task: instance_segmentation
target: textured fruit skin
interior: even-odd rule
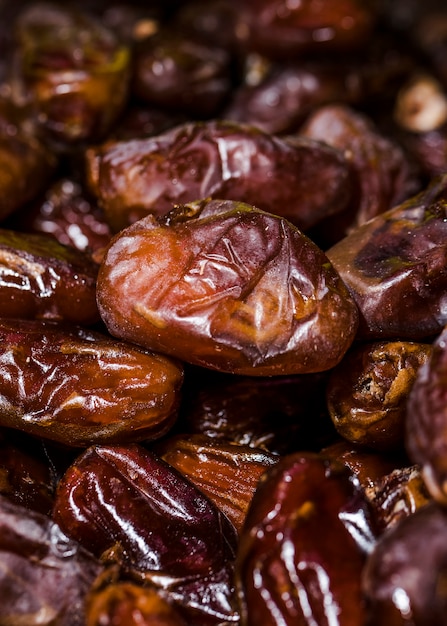
[[[241,621],[244,626],[289,624],[299,626],[339,624],[339,625],[360,626],[365,618],[360,579],[367,553],[371,551],[375,538],[371,512],[358,482],[347,468],[320,455],[309,453],[296,453],[282,458],[277,465],[265,472],[251,503],[241,537],[236,570],[236,585],[241,607]]]
[[[173,206],[207,198],[242,201],[287,219],[305,231],[327,216],[341,212],[351,200],[352,184],[349,165],[341,152],[323,143],[303,137],[294,137],[293,141],[270,135],[253,126],[223,120],[212,120],[207,122],[187,122],[154,137],[113,142],[90,148],[86,154],[86,167],[89,187],[98,200],[112,229],[116,232],[148,214],[160,216],[169,212]]]
[[[233,526],[217,507],[188,480],[153,453],[136,443],[126,446],[94,446],[87,449],[68,469],[59,484],[53,512],[54,518],[68,535],[99,556],[107,551],[111,560],[119,566],[124,575],[145,584],[153,585],[198,623],[235,622],[239,616],[232,605],[233,584],[232,580],[237,536]]]
[[[160,219],[149,216],[132,225],[114,238],[100,267],[97,286],[98,305],[102,318],[112,335],[154,350],[175,356],[189,363],[232,373],[260,376],[316,372],[329,369],[339,362],[352,342],[357,329],[358,313],[350,294],[322,251],[300,231],[285,220],[240,202],[204,200],[179,207]]]
[[[180,389],[183,381],[183,368],[180,364],[165,356],[151,353],[134,346],[119,342],[101,333],[56,323],[34,320],[1,319],[0,324],[0,339],[3,347],[0,357],[0,424],[73,447],[82,447],[98,442],[119,442],[156,438],[167,432],[176,420]]]

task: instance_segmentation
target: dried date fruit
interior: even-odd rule
[[[249,505],[260,477],[266,469],[276,464],[279,457],[264,450],[251,447],[217,441],[203,435],[167,437],[156,449],[161,458],[184,475],[200,489],[230,520],[238,531],[242,528]]]
[[[86,153],[86,174],[89,187],[104,209],[108,221],[115,232],[149,214],[162,215],[171,210],[173,205],[190,202],[209,197],[247,202],[261,209],[284,217],[302,229],[309,228],[328,215],[336,214],[344,210],[351,198],[351,182],[349,165],[343,155],[332,147],[304,138],[296,138],[293,144],[248,125],[222,120],[212,120],[205,122],[187,122],[155,137],[117,142],[112,141],[89,149]]]
[[[139,586],[129,582],[123,582],[110,585],[101,590],[92,592],[87,598],[86,613],[86,626],[186,626],[186,623],[178,612],[155,588]]]
[[[372,486],[364,489],[374,509],[378,527],[383,531],[397,524],[403,519],[429,503],[432,499],[427,489],[419,466],[413,465],[397,469],[381,478]]]
[[[6,625],[25,624],[29,626],[55,625],[60,626],[85,626],[85,599],[96,578],[101,574],[103,568],[97,559],[90,553],[85,550],[75,541],[67,537],[56,524],[44,515],[30,511],[19,505],[13,503],[0,495],[0,598],[0,623]]]
[[[240,376],[189,366],[186,370],[178,424],[180,431],[205,435],[216,440],[264,449],[277,454],[282,454],[300,449],[317,450],[334,439],[335,432],[327,408],[325,393],[328,373],[268,377]]]
[[[96,303],[96,284],[98,265],[81,252],[71,247],[61,244],[46,234],[22,233],[8,229],[0,229],[0,317],[26,319],[43,319],[61,321],[88,326],[97,323],[100,319]]]
[[[270,65],[268,70],[262,78],[254,84],[242,84],[234,91],[231,99],[224,113],[225,118],[236,122],[254,125],[267,133],[282,134],[297,131],[308,115],[318,106],[335,101],[354,103],[359,101],[362,90],[361,78],[356,68],[351,68],[339,63],[310,61],[283,64],[275,63]]]
[[[7,228],[23,232],[31,232],[50,235],[56,239],[60,244],[73,247],[93,257],[95,252],[104,248],[110,241],[112,234],[101,209],[86,194],[79,183],[69,178],[64,178],[55,182],[48,188],[40,201],[29,204],[21,211],[15,212],[14,216],[7,222]]]
[[[432,182],[424,191],[360,226],[326,252],[356,301],[360,315],[358,337],[370,339],[395,339],[415,341],[424,340],[440,332],[447,322],[447,311],[445,305],[445,287],[447,283],[447,221],[446,217],[447,175],[443,175]]]
[[[361,626],[365,615],[359,579],[367,556],[375,541],[368,504],[358,483],[347,467],[316,454],[297,453],[284,457],[273,467],[265,472],[251,503],[241,536],[236,569],[236,584],[241,607],[241,623],[245,626],[291,624],[295,626],[326,625]]]
[[[156,455],[135,444],[124,446],[96,446],[87,449],[68,469],[58,486],[54,510],[54,518],[65,532],[98,555],[111,548],[117,554],[124,572],[142,582],[154,585],[196,624],[236,622],[239,616],[232,606],[232,577],[235,553],[236,531],[226,517],[190,482]]]
[[[407,399],[419,369],[425,363],[432,351],[431,345],[416,342],[388,341],[356,345],[331,372],[326,391],[329,411],[335,427],[339,434],[349,441],[379,450],[389,450],[403,448],[406,418]]]
[[[368,626],[383,624],[390,626],[410,625],[415,626],[440,626],[446,624],[447,606],[447,594],[444,582],[447,574],[447,517],[445,511],[433,503],[420,509],[400,522],[380,537],[365,566],[362,588],[367,602],[367,618],[365,622]]]
[[[345,228],[349,230],[390,209],[418,191],[415,173],[402,148],[391,138],[384,136],[378,129],[371,118],[345,105],[331,104],[315,110],[308,118],[299,133],[314,140],[322,141],[344,152],[351,166],[357,182],[357,191],[350,209],[350,220]]]
[[[145,39],[136,47],[133,69],[132,91],[142,101],[166,109],[183,113],[197,119],[204,119],[218,113],[231,88],[230,55],[223,48],[200,42],[174,29],[163,28],[152,36]]]
[[[29,134],[19,132],[13,124],[12,129],[0,130],[0,219],[4,219],[33,199],[44,190],[55,170],[55,162],[53,156],[46,146],[37,139]]]
[[[433,344],[433,352],[427,362],[420,368],[408,400],[406,430],[406,445],[410,458],[422,467],[423,477],[432,496],[443,504],[447,504],[447,413],[446,409],[447,379],[446,373],[447,355],[447,330],[444,330]]]
[[[203,200],[178,207],[163,218],[145,217],[117,235],[106,253],[98,276],[97,291],[98,305],[103,321],[113,335],[157,351],[175,356],[186,362],[226,372],[253,375],[311,373],[329,369],[338,363],[352,342],[357,326],[357,310],[344,285],[321,250],[309,239],[285,220],[240,202]]]
[[[17,92],[16,97],[29,103],[44,134],[45,139],[57,147],[85,141],[97,140],[106,134],[119,115],[127,99],[130,70],[130,53],[128,47],[118,40],[113,33],[86,11],[72,9],[64,5],[36,2],[29,5],[21,12],[16,24],[17,34],[15,74],[14,86]]]
[[[135,346],[116,341],[101,333],[49,322],[1,319],[0,324],[0,338],[2,349],[0,356],[0,424],[67,445],[77,447],[97,442],[120,442],[156,438],[166,433],[175,421],[183,375],[181,365],[162,355],[151,353]]]
[[[242,4],[243,9],[240,14],[240,20],[245,26],[244,44],[248,50],[259,52],[269,57],[282,60],[317,52],[334,52],[361,49],[370,38],[376,17],[370,7],[357,0],[342,0],[335,3],[330,0],[319,1],[307,0],[292,3],[285,0],[245,0]]]
[[[343,463],[353,472],[366,493],[375,489],[376,485],[382,481],[388,474],[408,463],[408,459],[395,453],[389,454],[372,450],[352,443],[344,439],[340,439],[321,449],[321,453],[326,457]]]
[[[51,511],[53,506],[53,500],[57,479],[55,472],[48,459],[44,458],[38,446],[32,439],[16,441],[6,429],[0,435],[0,493],[11,501],[37,512],[48,515]]]

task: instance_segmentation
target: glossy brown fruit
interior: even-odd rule
[[[273,466],[279,460],[279,456],[252,447],[221,442],[203,435],[192,435],[188,437],[184,436],[173,437],[161,442],[161,446],[157,450],[163,460],[170,464],[195,484],[197,488],[212,500],[216,505],[230,520],[238,531],[242,528],[249,505],[261,476],[266,469]]]
[[[403,449],[407,408],[407,399],[419,369],[428,359],[432,349],[430,344],[397,341],[363,343],[354,347],[330,374],[326,391],[329,411],[335,427],[339,434],[349,441],[379,450],[387,451]]]
[[[447,174],[433,181],[426,190],[359,227],[327,251],[327,255],[352,293],[360,311],[359,337],[373,339],[423,340],[440,332],[447,322],[447,311],[445,305],[445,289],[447,282]]]
[[[6,318],[33,319],[46,319],[84,325],[92,325],[100,320],[96,302],[96,284],[98,265],[81,252],[71,247],[61,244],[45,234],[22,233],[7,229],[0,229],[0,316]]]
[[[147,352],[137,347],[116,341],[103,334],[46,322],[2,319],[0,323],[0,339],[2,346],[0,357],[0,424],[71,446],[85,446],[95,442],[119,442],[156,438],[168,431],[175,421],[183,375],[182,366],[165,356]]]
[[[113,335],[163,353],[170,354],[190,363],[232,373],[255,375],[310,373],[329,369],[338,363],[352,342],[357,326],[357,310],[345,286],[320,249],[309,239],[285,220],[242,203],[204,200],[178,207],[159,221],[150,215],[121,232],[113,241],[106,254],[99,273],[97,288],[98,305],[104,322]]]
[[[233,584],[232,580],[236,539],[235,529],[225,516],[189,481],[157,456],[136,444],[126,446],[97,446],[87,449],[67,471],[59,484],[54,511],[54,517],[67,534],[98,555],[111,548],[124,572],[141,582],[156,586],[196,623],[237,622],[238,616],[232,605]]]
[[[367,553],[371,550],[375,540],[368,504],[358,483],[347,468],[320,455],[305,453],[296,453],[285,457],[263,475],[250,507],[241,537],[237,560],[236,581],[241,608],[241,621],[244,626],[270,625],[319,626],[340,625],[361,626],[365,617],[360,579]]]
[[[54,522],[44,515],[30,511],[23,507],[13,503],[0,495],[0,623],[15,625],[38,626],[53,624],[60,626],[85,626],[85,599],[92,585],[103,569],[99,561],[72,539],[68,538]]]
[[[303,137],[296,139],[293,145],[280,138],[263,132],[255,127],[224,120],[211,120],[207,122],[187,122],[155,137],[118,142],[110,142],[90,148],[86,153],[86,170],[89,186],[103,207],[109,223],[114,231],[118,231],[148,214],[164,215],[175,205],[212,197],[246,202],[258,208],[284,217],[302,229],[307,229],[328,215],[337,214],[346,207],[351,197],[351,182],[349,166],[343,154],[331,147]]]

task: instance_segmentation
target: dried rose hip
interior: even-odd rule
[[[447,516],[445,511],[434,503],[420,509],[401,521],[387,532],[382,535],[368,559],[363,575],[362,588],[367,602],[367,618],[364,623],[370,626],[384,625],[391,626],[439,626],[446,623],[447,595],[444,582],[447,574]]]
[[[419,368],[428,358],[432,350],[431,344],[397,341],[384,341],[357,345],[348,353],[337,367],[331,371],[326,391],[329,411],[335,427],[339,434],[349,441],[380,450],[390,450],[403,448],[406,416],[407,398],[410,392]]]
[[[92,325],[100,320],[96,302],[96,283],[98,266],[83,253],[71,247],[61,244],[46,234],[22,233],[7,229],[0,229],[0,316],[7,318],[34,319],[45,319],[68,322],[83,325]]]
[[[364,609],[360,585],[360,578],[367,554],[373,548],[374,536],[368,504],[358,483],[348,468],[321,455],[307,453],[297,453],[283,457],[275,466],[264,473],[251,503],[241,536],[236,569],[236,584],[241,607],[241,616],[244,626],[289,624],[307,626],[314,625],[325,626],[330,624],[356,626],[363,624]]]
[[[426,190],[359,227],[327,251],[327,255],[351,292],[359,308],[360,318],[358,337],[377,339],[423,340],[441,331],[447,322],[447,310],[445,304],[445,292],[447,281],[447,174],[434,180]]]
[[[157,451],[161,458],[174,467],[195,484],[205,495],[209,497],[230,520],[238,531],[242,528],[249,505],[260,477],[266,469],[276,464],[278,456],[253,447],[221,442],[203,435],[170,437],[161,442],[161,447],[157,447]]]
[[[118,342],[103,334],[48,322],[2,319],[0,323],[0,338],[2,349],[0,356],[0,424],[71,446],[84,446],[94,442],[116,442],[156,438],[167,432],[175,421],[183,375],[181,365],[164,356],[147,352],[138,347]]]
[[[103,569],[98,561],[75,541],[67,537],[58,526],[46,516],[29,510],[8,500],[0,495],[0,624],[25,624],[29,626],[55,625],[60,626],[85,626],[85,602],[87,594],[96,578],[100,575]]]
[[[250,126],[227,121],[213,120],[206,122],[191,122],[180,125],[156,137],[117,142],[112,141],[89,149],[86,154],[87,183],[104,209],[107,219],[113,230],[117,231],[148,214],[164,215],[175,205],[210,197],[247,202],[259,208],[286,218],[302,229],[307,229],[328,215],[337,214],[346,207],[351,197],[351,182],[349,166],[342,153],[327,145],[302,137],[291,143]]]
[[[228,622],[237,622],[238,616],[232,605],[233,584],[232,579],[235,553],[236,531],[226,517],[190,482],[156,455],[135,444],[124,446],[97,446],[87,449],[67,471],[59,484],[55,502],[54,517],[64,531],[98,556],[105,551],[113,548],[125,573],[144,583],[154,585],[182,611],[193,617],[193,624]]]
[[[98,276],[97,293],[99,310],[106,325],[113,335],[197,365],[232,373],[259,375],[309,373],[329,369],[338,363],[352,342],[357,326],[357,310],[345,286],[321,250],[309,239],[285,220],[238,202],[205,200],[178,207],[163,218],[148,216],[117,235],[106,254]]]
[[[444,504],[447,504],[447,406],[446,402],[447,392],[447,328],[440,335],[434,343],[432,355],[424,365],[420,368],[408,400],[406,428],[406,445],[410,458],[422,467],[423,477],[432,496]]]

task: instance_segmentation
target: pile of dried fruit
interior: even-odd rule
[[[218,0],[48,3],[0,1],[0,575],[0,626],[442,626],[447,620],[447,12],[444,0],[240,0]]]

